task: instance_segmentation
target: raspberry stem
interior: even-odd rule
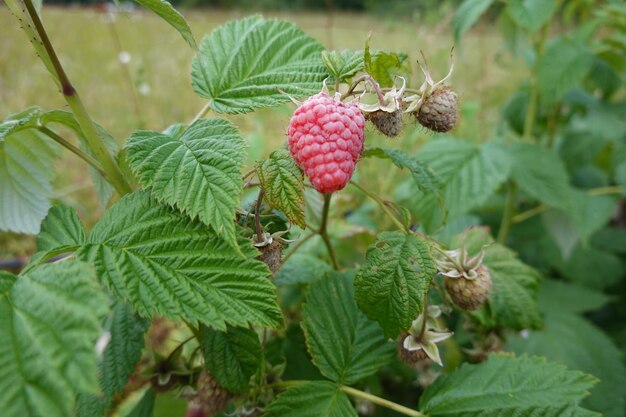
[[[329,237],[327,231],[328,216],[332,194],[324,194],[324,204],[322,213],[322,217],[320,227],[317,233],[321,236],[329,254],[330,259],[334,269],[339,270],[339,267],[335,253]]]

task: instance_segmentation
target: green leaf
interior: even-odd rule
[[[217,331],[203,326],[201,330],[201,347],[205,360],[205,366],[220,385],[230,392],[236,393],[248,390],[251,376],[257,371],[262,362],[263,353],[258,334],[252,329],[228,326],[226,332]]]
[[[557,38],[548,45],[538,60],[536,69],[537,73],[539,87],[541,92],[542,102],[545,106],[551,105],[558,101],[566,92],[580,82],[587,74],[591,68],[593,63],[594,57],[584,44],[564,38]]]
[[[436,175],[430,167],[407,154],[400,149],[392,148],[366,148],[361,157],[374,157],[391,160],[399,169],[407,168],[410,171],[414,180],[415,184],[420,191],[425,192],[439,192],[441,185]]]
[[[322,45],[291,23],[277,20],[266,20],[256,15],[244,19],[230,22],[214,31],[201,42],[199,51],[192,63],[192,82],[194,90],[200,97],[210,100],[210,106],[215,112],[232,114],[250,112],[255,108],[275,106],[289,101],[289,98],[279,92],[279,88],[293,96],[306,96],[318,93],[321,89],[321,83],[328,75],[321,58]]]
[[[609,287],[619,282],[625,273],[625,269],[619,257],[610,253],[604,252],[595,248],[580,244],[576,246],[567,260],[558,263],[557,267],[564,276],[576,283],[592,289],[601,290]]]
[[[59,147],[42,134],[32,129],[26,129],[7,134],[0,143],[0,230],[22,233],[37,234],[40,229],[40,224],[50,207],[50,199],[53,195],[52,186],[54,167],[54,159],[59,155]]]
[[[146,320],[136,315],[128,304],[118,302],[113,308],[111,313],[105,322],[105,330],[110,333],[111,338],[104,352],[100,367],[100,385],[107,401],[111,400],[113,396],[121,391],[126,385],[130,376],[134,372],[136,365],[141,357],[142,350],[144,346],[144,335],[150,323]]]
[[[550,280],[544,280],[540,288],[538,301],[543,310],[548,311],[563,311],[575,313],[581,313],[599,309],[605,305],[610,301],[609,297],[603,293],[596,291],[577,285],[560,281]],[[552,302],[558,299],[558,303]]]
[[[518,336],[510,338],[506,347],[516,352],[544,356],[551,360],[561,363],[572,369],[576,369],[592,374],[600,379],[600,383],[591,390],[591,396],[585,399],[582,404],[590,409],[601,412],[606,417],[621,417],[626,403],[626,369],[623,364],[620,351],[606,334],[591,323],[575,314],[563,310],[559,311],[555,308],[562,303],[562,296],[559,292],[557,304],[554,298],[547,300],[542,307],[547,310],[545,318],[545,328],[541,331],[531,332],[523,338]]]
[[[550,21],[552,17],[558,8],[557,2],[554,0],[510,0],[507,4],[507,12],[515,23],[521,27],[527,29],[532,33],[537,31]]]
[[[56,250],[63,248],[74,248],[83,244],[85,240],[85,234],[84,229],[74,210],[69,207],[61,205],[55,205],[49,210],[47,215],[41,225],[41,230],[37,238],[37,250],[40,252]]]
[[[169,24],[178,31],[188,44],[195,49],[197,48],[193,34],[184,17],[166,0],[134,0],[138,3],[151,10],[165,20]]]
[[[420,237],[414,234],[406,235],[400,232],[383,232],[377,236],[377,241],[367,249],[365,264],[359,271],[355,280],[355,298],[360,309],[371,319],[379,322],[387,338],[396,338],[402,330],[407,330],[424,308],[424,298],[428,291],[431,281],[437,270],[431,255],[429,244]]]
[[[61,263],[44,265],[18,277],[2,272],[0,278],[0,400],[3,415],[11,417],[26,415],[34,417],[64,417],[71,416],[76,392],[97,392],[97,362],[94,344],[101,332],[100,317],[106,313],[106,302],[96,281],[93,269],[87,264],[74,261],[66,261]]]
[[[274,281],[276,285],[287,285],[308,284],[324,276],[326,272],[332,271],[332,267],[326,262],[312,255],[301,253],[295,253],[284,262],[278,270],[275,275]]]
[[[307,382],[288,389],[282,393],[268,406],[264,415],[266,417],[357,417],[357,413],[352,406],[348,398],[340,389],[338,385],[327,381],[317,381],[313,382]]]
[[[282,323],[281,314],[276,302],[275,288],[268,279],[269,271],[264,263],[255,259],[259,254],[248,239],[239,238],[238,243],[243,257],[235,252],[230,245],[201,223],[190,219],[173,209],[161,205],[145,192],[136,192],[125,197],[108,211],[93,229],[85,245],[77,252],[77,256],[95,265],[99,278],[107,284],[116,296],[130,303],[140,315],[150,316],[156,313],[174,319],[184,319],[194,322],[200,321],[217,329],[226,330],[226,324],[246,326],[250,323],[278,328]]]
[[[510,169],[510,158],[508,153],[502,145],[496,142],[488,142],[478,146],[465,141],[449,139],[437,139],[429,142],[423,147],[418,155],[418,159],[429,166],[435,173],[443,185],[442,192],[449,214],[449,218],[454,218],[484,204],[487,200],[508,177]],[[442,220],[437,195],[416,191],[410,193],[410,197],[407,203],[417,214],[422,223],[427,230],[433,230],[439,227]]]
[[[151,193],[156,199],[178,208],[193,218],[197,217],[204,223],[211,226],[217,233],[234,246],[236,241],[234,219],[243,185],[241,177],[241,169],[245,159],[245,143],[235,126],[225,119],[203,119],[195,122],[180,136],[175,137],[151,131],[140,131],[133,134],[126,144],[127,160],[143,188],[149,188]]]
[[[268,159],[262,162],[258,167],[258,174],[262,189],[266,200],[270,206],[281,211],[294,223],[304,230],[306,226],[304,211],[304,178],[303,173],[297,165],[287,149],[282,148],[271,153]]]
[[[542,358],[521,356],[517,358],[503,355],[491,355],[487,361],[478,365],[463,364],[457,371],[439,377],[424,393],[420,399],[420,411],[432,417],[472,416],[491,417],[569,416],[580,415],[581,410],[574,412],[573,407],[586,396],[597,380],[592,376],[576,371],[569,371],[564,366],[549,362]]]
[[[140,401],[137,403],[133,409],[126,417],[152,417],[155,404],[156,396],[152,389],[147,389]]]
[[[451,246],[457,248],[464,242],[470,254],[476,254],[485,245],[490,245],[484,248],[484,263],[489,270],[493,283],[489,301],[490,305],[490,311],[498,324],[518,330],[541,327],[542,323],[536,301],[538,289],[541,277],[537,271],[520,261],[513,251],[502,245],[493,242],[487,228],[473,228],[468,232],[460,235],[455,238]]]
[[[371,55],[369,64],[366,60],[365,67],[366,71],[378,82],[381,87],[392,87],[394,84],[394,76],[403,69],[407,56],[403,54],[399,54],[391,52],[377,51]]]
[[[33,106],[19,113],[11,115],[7,119],[0,123],[0,144],[5,141],[7,136],[25,129],[29,129],[37,126],[41,112],[41,108]]]
[[[395,344],[388,342],[377,323],[370,321],[358,308],[354,299],[353,274],[334,272],[311,284],[308,289],[304,306],[302,326],[305,334],[308,348],[314,363],[327,378],[342,384],[353,384],[374,373],[391,360],[395,351]]]
[[[325,66],[336,81],[343,82],[348,80],[356,74],[364,69],[364,56],[363,51],[342,50],[340,51],[322,51],[321,56]]]
[[[521,190],[529,196],[550,206],[560,208],[567,211],[572,207],[572,189],[569,183],[567,172],[562,162],[555,153],[538,145],[526,143],[515,143],[510,150],[513,157],[512,177]]]
[[[453,18],[454,37],[456,42],[460,42],[462,36],[470,27],[474,25],[481,15],[485,13],[488,8],[493,4],[494,0],[465,0],[457,9]]]

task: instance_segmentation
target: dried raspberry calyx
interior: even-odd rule
[[[365,118],[373,123],[380,132],[389,137],[394,137],[400,134],[403,123],[402,117],[403,113],[402,106],[402,99],[407,81],[401,77],[403,84],[399,90],[394,85],[390,91],[384,94],[382,100],[374,104],[359,103],[359,107],[365,115]]]
[[[351,179],[357,161],[363,150],[365,119],[357,104],[341,102],[337,93],[334,98],[329,96],[328,91],[325,87],[321,92],[308,98],[297,108],[292,117],[288,129],[288,142],[291,155],[310,180],[313,187],[321,193],[330,193],[343,189]]]
[[[441,309],[435,305],[431,305],[413,321],[408,333],[401,338],[399,349],[400,358],[409,364],[414,365],[417,361],[428,358],[442,367],[442,361],[436,344],[451,337],[453,333],[442,327],[437,320],[441,314]]]

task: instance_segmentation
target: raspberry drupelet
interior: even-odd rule
[[[345,103],[330,97],[325,91],[310,97],[297,108],[291,119],[288,130],[288,139],[290,152],[296,162],[304,171],[309,178],[314,188],[322,193],[330,193],[343,189],[350,180],[354,171],[355,165],[363,150],[365,119],[358,106],[353,103]]]

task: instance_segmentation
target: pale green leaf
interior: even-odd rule
[[[353,274],[333,272],[310,285],[306,297],[306,303],[303,307],[303,318],[302,325],[306,338],[307,346],[314,363],[327,378],[343,384],[352,384],[374,373],[391,360],[395,351],[395,344],[387,342],[379,325],[369,320],[358,308],[354,299]]]
[[[279,92],[279,88],[293,96],[307,96],[320,92],[322,82],[328,75],[321,58],[322,45],[289,22],[264,19],[258,16],[253,16],[244,19],[230,22],[214,31],[201,42],[199,51],[192,63],[192,82],[194,90],[199,96],[208,99],[213,110],[222,113],[240,113],[251,112],[254,108],[275,106],[289,101],[289,98]]]
[[[549,362],[542,358],[534,357],[513,357],[502,355],[491,355],[487,361],[477,365],[464,364],[456,371],[439,377],[424,393],[420,399],[420,411],[431,417],[454,417],[458,416],[483,417],[580,416],[584,410],[575,410],[575,406],[582,400],[597,381],[593,376],[576,371],[571,371],[561,365]]]
[[[539,87],[541,92],[542,102],[546,106],[551,105],[559,100],[570,89],[580,82],[587,74],[591,68],[594,60],[593,56],[585,45],[565,38],[557,38],[548,44],[538,61],[536,68]]]
[[[71,415],[76,391],[93,393],[97,391],[97,361],[94,345],[101,333],[100,318],[106,311],[106,302],[96,281],[94,271],[89,265],[74,261],[66,261],[61,263],[44,265],[18,277],[5,273],[0,273],[0,402],[3,416],[14,417],[27,415],[31,417],[66,417]]]
[[[338,51],[322,51],[321,56],[324,63],[329,72],[335,80],[342,82],[348,80],[358,72],[364,69],[364,56],[363,51],[343,50]]]
[[[488,142],[478,146],[465,141],[449,139],[439,139],[428,142],[421,150],[416,158],[429,166],[435,173],[443,185],[442,192],[445,204],[450,218],[454,218],[484,204],[488,199],[508,177],[510,170],[510,156],[503,146],[496,142]],[[433,230],[439,227],[442,220],[437,195],[431,193],[427,194],[416,190],[411,192],[407,205],[415,211],[423,226],[428,230]]]
[[[149,188],[152,195],[158,200],[176,207],[193,218],[197,217],[233,245],[236,241],[234,219],[243,185],[241,177],[241,169],[245,159],[245,143],[235,126],[225,119],[201,119],[192,124],[183,134],[175,137],[151,131],[141,131],[133,133],[126,145],[127,159],[134,173],[144,188]]]
[[[456,42],[460,42],[462,35],[472,26],[473,26],[480,17],[494,2],[494,0],[464,0],[462,4],[457,9],[453,18],[454,37]]]
[[[400,72],[404,67],[407,56],[403,54],[399,54],[391,52],[377,51],[372,54],[368,51],[370,47],[366,46],[367,53],[370,53],[370,58],[365,60],[365,69],[378,83],[382,87],[392,87],[394,84],[394,76]]]
[[[332,267],[326,262],[312,255],[301,253],[296,253],[287,259],[276,272],[274,279],[275,285],[285,285],[308,284],[322,277],[327,272],[332,271]]]
[[[165,20],[169,24],[178,31],[188,44],[195,49],[197,48],[195,40],[191,29],[182,15],[166,0],[134,0],[138,3],[151,10]]]
[[[128,304],[118,302],[112,309],[110,316],[105,320],[105,331],[109,332],[111,336],[110,340],[104,352],[100,365],[100,384],[106,400],[110,401],[114,395],[120,392],[126,385],[130,376],[134,371],[137,363],[141,357],[142,350],[144,346],[144,335],[149,325],[149,321],[137,316]]]
[[[424,298],[427,293],[432,279],[436,273],[436,268],[430,252],[430,245],[419,236],[412,234],[406,235],[400,232],[383,232],[377,236],[377,241],[367,249],[365,265],[359,269],[355,282],[355,298],[360,309],[371,319],[379,322],[387,338],[396,338],[402,330],[407,330],[424,308]]]
[[[282,148],[271,153],[268,159],[259,164],[258,169],[258,174],[262,189],[264,193],[264,197],[270,206],[281,211],[294,223],[304,230],[306,226],[304,211],[304,177],[302,171],[297,165],[287,149]]]
[[[305,383],[288,389],[282,393],[268,406],[264,415],[266,417],[357,417],[357,413],[352,406],[348,398],[340,389],[338,385],[327,381],[315,381]]]
[[[576,283],[592,289],[601,290],[609,287],[619,282],[626,271],[620,257],[613,254],[602,251],[590,246],[578,244],[574,249],[568,259],[558,263],[557,267],[562,274],[567,278]]]
[[[53,195],[52,184],[55,157],[59,155],[59,147],[38,131],[31,129],[17,131],[5,137],[4,141],[0,141],[0,230],[24,233],[36,234],[40,229],[40,224],[50,207],[50,199]]]
[[[220,385],[230,392],[243,392],[248,390],[251,376],[257,371],[262,362],[263,353],[258,334],[253,329],[229,326],[225,332],[215,330],[202,326],[201,331],[201,347],[205,360],[205,366]]]
[[[191,220],[174,209],[161,205],[145,192],[137,192],[125,197],[108,211],[93,229],[86,243],[76,255],[95,264],[99,278],[107,284],[116,296],[130,303],[139,314],[146,316],[158,314],[175,319],[183,318],[193,322],[201,321],[214,328],[224,330],[227,324],[246,326],[250,323],[278,328],[282,324],[281,314],[276,302],[275,288],[268,279],[269,271],[264,263],[255,259],[259,254],[248,239],[239,238],[238,244],[242,254],[235,252],[229,244],[200,222]]]
[[[507,348],[517,352],[544,356],[551,360],[564,364],[569,368],[587,372],[599,378],[601,382],[591,390],[591,396],[585,399],[582,405],[596,411],[602,412],[605,417],[621,417],[626,403],[626,369],[623,364],[620,352],[610,338],[602,331],[591,323],[575,314],[562,310],[557,310],[563,301],[563,293],[553,294],[556,298],[546,299],[542,307],[547,310],[545,318],[545,328],[541,331],[531,332],[524,337],[517,336],[508,340]]]
[[[397,148],[366,148],[361,157],[374,157],[391,160],[399,169],[407,168],[411,174],[418,189],[423,192],[438,192],[441,186],[441,184],[432,169],[427,165]]]
[[[556,153],[538,145],[527,143],[517,143],[512,146],[511,153],[513,160],[512,177],[522,191],[529,196],[550,206],[568,211],[572,206],[573,190],[569,183],[567,171]]]
[[[62,248],[68,248],[77,247],[83,244],[85,240],[85,234],[84,229],[74,210],[69,207],[61,205],[54,205],[48,212],[41,225],[41,230],[37,238],[37,248],[38,252],[56,250]]]
[[[483,245],[489,245],[484,248],[484,263],[488,268],[493,284],[489,300],[491,314],[499,325],[519,330],[529,328],[537,328],[541,326],[542,322],[536,302],[538,289],[541,277],[537,271],[520,261],[515,253],[507,247],[493,242],[487,228],[472,228],[469,232],[459,235],[452,241],[452,247],[459,248],[464,241],[470,254],[477,254]]]
[[[557,1],[553,0],[509,0],[506,10],[512,19],[517,25],[530,31],[535,32],[541,28],[550,21],[552,17],[558,8]]]
[[[21,130],[29,129],[37,126],[41,113],[41,109],[38,107],[31,107],[21,112],[11,115],[0,124],[0,144],[11,134],[18,132]]]

